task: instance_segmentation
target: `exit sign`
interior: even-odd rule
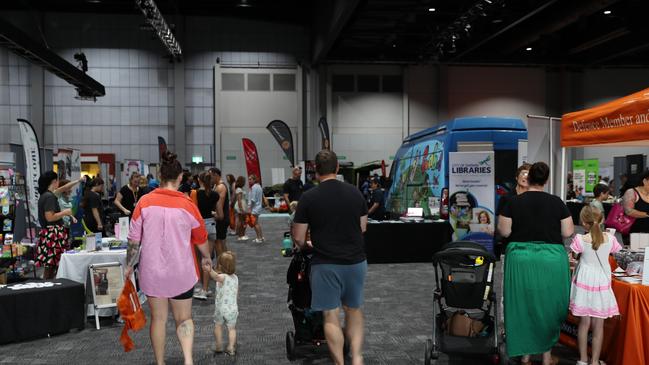
[[[203,163],[203,157],[201,156],[193,156],[192,159],[192,163],[199,164],[199,163]]]

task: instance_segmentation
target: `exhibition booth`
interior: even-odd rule
[[[571,147],[618,146],[649,146],[649,88],[590,109],[565,114],[562,119],[561,128],[561,175],[562,179],[561,196],[566,197],[566,149]],[[617,300],[621,315],[606,320],[604,337],[603,356],[608,364],[645,364],[649,363],[649,297],[649,275],[644,274],[644,280],[620,274],[614,274],[612,288]],[[577,319],[570,317],[562,330],[561,342],[575,347]],[[647,261],[643,251],[616,254],[617,262],[613,259],[611,264],[613,271],[619,266],[627,267],[626,256],[633,255],[635,261],[644,260],[645,271],[647,268]]]

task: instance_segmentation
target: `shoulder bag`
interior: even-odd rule
[[[612,207],[606,219],[605,224],[606,228],[614,228],[618,232],[625,235],[629,233],[631,226],[635,223],[635,218],[629,216],[624,213],[623,203],[615,203]],[[638,198],[637,194],[634,190],[634,194],[636,194],[636,198]]]

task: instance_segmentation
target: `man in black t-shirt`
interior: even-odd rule
[[[370,182],[370,195],[369,204],[368,217],[374,220],[383,220],[385,215],[384,200],[384,192],[381,188],[380,180],[376,179],[372,179]]]
[[[298,201],[300,198],[304,190],[303,184],[301,180],[301,169],[296,167],[292,171],[292,177],[287,180],[283,186],[283,191],[284,199],[288,205],[289,204],[294,201]]]
[[[339,313],[341,305],[345,313],[346,332],[351,345],[352,360],[354,364],[362,363],[363,323],[363,315],[361,309],[367,265],[363,237],[367,222],[367,205],[360,191],[351,185],[337,180],[338,162],[334,151],[324,150],[318,153],[315,160],[317,174],[321,184],[302,194],[294,219],[293,236],[297,245],[302,249],[306,246],[312,247],[314,252],[312,262],[310,279],[312,294],[311,310],[323,311],[325,334],[332,358],[336,364],[343,364],[343,347],[345,339],[339,321]],[[310,229],[312,243],[306,241],[307,229]]]

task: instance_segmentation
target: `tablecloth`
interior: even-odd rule
[[[378,223],[368,223],[365,235],[365,250],[369,264],[378,263],[432,262],[433,254],[439,250],[443,245],[451,241],[453,230],[448,222],[392,223],[386,221]]]
[[[84,289],[83,285],[73,281],[64,279],[46,281],[60,284],[51,287],[16,290],[9,289],[12,285],[16,285],[34,282],[41,283],[45,281],[35,280],[11,285],[0,289],[0,344],[23,341],[67,332],[74,328],[83,329],[85,325],[84,306]]]
[[[605,328],[603,348],[604,360],[610,365],[649,364],[649,286],[628,283],[613,279],[611,284],[619,306],[621,316],[609,319]]]
[[[96,264],[114,262],[120,262],[124,268],[126,265],[126,250],[110,250],[106,251],[85,252],[71,253],[62,253],[57,274],[57,278],[62,278],[69,279],[88,286],[86,289],[86,299],[88,303],[92,303],[92,293],[90,288],[87,284],[88,276],[88,267],[92,264]],[[103,308],[98,311],[99,316],[106,317],[117,315],[117,308]],[[94,307],[88,304],[87,315],[94,315]]]

